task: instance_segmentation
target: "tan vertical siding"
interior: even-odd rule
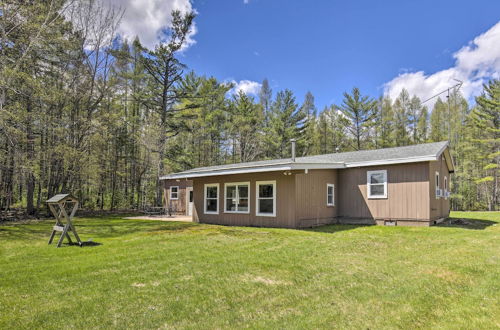
[[[338,195],[339,205],[338,215],[342,217],[376,219],[396,219],[429,220],[429,167],[428,162],[422,162],[420,163],[414,163],[343,169],[338,171],[339,191]],[[385,199],[367,199],[367,171],[372,171],[374,170],[387,170],[388,182],[388,197]]]
[[[174,213],[181,214],[186,214],[187,198],[187,188],[193,186],[193,182],[190,180],[163,180],[164,198],[163,197],[165,207],[171,207]],[[178,200],[170,200],[170,187],[178,185],[179,189]]]
[[[450,172],[449,174],[445,158],[442,155],[438,161],[429,162],[429,165],[431,177],[430,178],[430,187],[429,191],[430,197],[430,216],[432,220],[449,217],[450,203],[449,198],[446,199],[441,197],[442,198],[437,199],[435,195],[435,171],[439,172],[439,185],[441,189],[444,189],[444,177],[447,177],[448,181],[448,189],[449,191],[451,177]]]
[[[337,214],[338,196],[339,193],[337,181],[337,170],[309,170],[308,174],[302,173],[295,176],[296,180],[295,184],[296,190],[296,209],[297,227],[305,227],[314,226],[322,224],[333,223]],[[327,206],[327,184],[334,184],[334,206]]]
[[[233,175],[216,176],[197,178],[194,179],[194,220],[200,222],[226,225],[245,226],[255,226],[295,228],[295,175],[284,175],[283,172],[267,172],[265,173],[253,173]],[[250,182],[249,200],[250,204],[250,213],[246,214],[240,213],[224,213],[224,183]],[[276,217],[256,216],[256,181],[273,181],[276,180]],[[219,206],[219,214],[204,214],[204,184],[219,183],[219,194],[218,198]]]

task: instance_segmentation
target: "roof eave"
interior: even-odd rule
[[[186,179],[200,177],[204,177],[224,175],[229,175],[251,173],[256,173],[282,171],[320,169],[332,169],[345,168],[344,163],[330,163],[326,164],[318,163],[302,163],[288,162],[290,163],[277,164],[265,166],[259,165],[260,166],[237,168],[227,168],[218,170],[189,172],[190,173],[174,173],[169,175],[161,176],[159,180],[176,179]]]
[[[382,165],[386,165],[399,164],[419,162],[432,161],[438,160],[436,155],[426,155],[428,156],[411,157],[405,158],[389,159],[373,161],[356,162],[346,163],[346,168],[359,167],[375,166]]]

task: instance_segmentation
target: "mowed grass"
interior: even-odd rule
[[[334,225],[308,230],[230,227],[189,223],[128,220],[117,217],[78,218],[74,221],[84,242],[90,239],[102,245],[82,247],[46,245],[53,221],[0,226],[0,328],[10,329],[29,328],[356,328],[446,328],[481,329],[500,328],[500,213],[466,213],[453,213],[452,216],[471,219],[469,226],[391,227]]]

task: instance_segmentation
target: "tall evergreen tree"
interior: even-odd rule
[[[318,135],[320,153],[324,154],[329,153],[343,152],[344,151],[351,150],[350,147],[352,141],[348,138],[350,122],[342,112],[334,106],[330,106],[329,108],[325,108],[319,116],[318,125]]]
[[[409,118],[411,103],[410,97],[408,91],[404,88],[394,102],[393,108],[394,112],[394,125],[393,138],[395,146],[404,146],[410,144],[410,138],[408,133],[409,127]]]
[[[392,138],[394,122],[394,113],[392,107],[392,100],[388,97],[383,97],[378,100],[377,105],[377,114],[375,118],[376,142],[376,148],[384,148],[394,146]]]
[[[373,120],[375,115],[376,101],[368,96],[363,96],[358,88],[354,87],[351,94],[344,92],[344,98],[340,109],[343,113],[351,122],[349,129],[354,138],[354,146],[355,150],[361,150],[365,138],[368,134],[370,129],[373,125]]]
[[[447,139],[448,134],[447,133],[446,121],[447,115],[447,104],[443,102],[439,97],[434,105],[433,110],[430,117],[430,141],[433,142],[443,141]]]
[[[305,118],[304,123],[304,134],[303,138],[301,142],[298,146],[298,154],[304,155],[318,154],[318,138],[316,121],[317,117],[317,111],[316,107],[314,103],[314,97],[311,92],[307,92],[305,96],[304,102],[300,108],[300,111],[304,113]]]
[[[260,141],[263,128],[263,115],[262,108],[254,102],[253,98],[247,95],[243,91],[239,91],[238,94],[233,97],[230,108],[230,117],[229,122],[230,124],[229,133],[233,142],[233,153],[239,155],[237,161],[242,162],[247,162],[255,160],[260,154],[262,150]]]
[[[290,157],[291,153],[290,144],[290,139],[297,139],[298,143],[302,143],[305,116],[296,103],[293,93],[289,90],[285,90],[277,93],[275,101],[272,103],[268,128],[266,130],[266,144],[269,151],[269,155],[273,158],[283,158]]]
[[[269,113],[272,101],[272,90],[269,85],[268,79],[264,79],[262,83],[261,88],[259,92],[259,103],[262,107],[265,117]]]
[[[164,44],[160,44],[152,51],[145,49],[146,56],[143,57],[145,69],[151,79],[151,98],[152,104],[159,117],[159,134],[157,148],[159,155],[158,176],[165,172],[164,162],[166,150],[166,142],[169,137],[178,134],[178,129],[171,118],[175,113],[174,107],[175,103],[179,101],[179,97],[176,93],[176,86],[181,81],[183,72],[185,65],[180,62],[177,55],[182,48],[190,31],[195,15],[193,11],[182,15],[180,11],[172,11],[172,24],[167,37],[168,42]],[[157,190],[157,199],[159,204],[162,192],[160,184],[158,181]]]
[[[500,185],[500,80],[493,80],[484,86],[484,91],[482,95],[476,98],[477,106],[471,113],[471,119],[475,126],[480,130],[481,134],[473,140],[481,151],[479,160],[483,166],[484,174],[475,182],[484,186],[484,190],[488,203],[488,210],[492,211],[497,209],[500,202],[499,197]]]

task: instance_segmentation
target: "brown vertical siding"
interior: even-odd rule
[[[296,211],[297,227],[306,227],[324,224],[333,223],[337,214],[338,196],[339,193],[337,181],[337,170],[310,170],[307,174],[304,173],[296,174],[295,178],[296,196]],[[327,184],[334,184],[334,206],[327,206]]]
[[[194,186],[192,180],[178,180],[180,181],[172,180],[163,180],[164,199],[163,197],[164,207],[171,207],[173,212],[179,214],[186,214],[187,191],[186,188]],[[178,200],[170,200],[170,187],[178,185],[179,189]]]
[[[280,172],[252,173],[233,175],[205,177],[193,179],[194,202],[193,219],[200,222],[227,225],[298,228],[336,222],[336,217],[352,219],[371,219],[370,223],[383,224],[385,220],[396,220],[398,225],[429,225],[432,220],[449,215],[449,200],[442,198],[436,201],[434,189],[434,171],[440,171],[440,187],[444,187],[444,176],[448,177],[448,186],[450,179],[445,160],[441,159],[437,161],[377,166],[332,170],[310,170],[307,174],[303,171],[293,171],[291,176]],[[224,213],[224,184],[236,182],[250,182],[249,202],[250,213]],[[256,215],[256,181],[271,181],[276,180],[276,217],[264,217]],[[387,170],[388,182],[388,196],[384,199],[367,199],[367,171]],[[204,214],[204,184],[219,184],[219,214]],[[327,182],[335,185],[335,207],[327,207],[326,196]]]
[[[439,185],[441,189],[444,189],[444,177],[447,177],[448,181],[448,191],[450,188],[450,181],[451,177],[445,159],[442,155],[438,161],[429,162],[430,180],[430,187],[429,191],[430,197],[430,217],[432,221],[437,219],[449,217],[450,205],[449,197],[446,199],[442,197],[437,200],[435,193],[435,171],[439,172]]]
[[[422,162],[420,163],[414,163],[343,169],[338,171],[338,183],[339,181],[338,196],[339,206],[338,215],[342,217],[353,218],[375,219],[428,220],[430,215],[429,212],[429,167],[428,162]],[[367,199],[367,171],[373,170],[387,170],[388,182],[388,197],[385,199]]]
[[[284,175],[283,172],[266,172],[264,173],[257,173],[204,177],[194,179],[194,201],[193,220],[205,223],[209,223],[226,225],[245,226],[279,227],[296,228],[295,217],[295,175]],[[224,183],[250,182],[249,203],[250,201],[250,213],[224,213]],[[256,181],[271,181],[276,180],[276,217],[256,216]],[[219,183],[219,194],[218,198],[219,206],[219,214],[204,214],[204,184]]]

